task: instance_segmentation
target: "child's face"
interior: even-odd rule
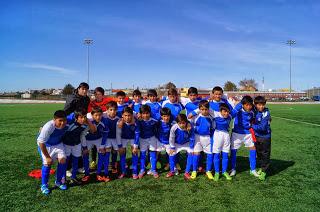
[[[117,110],[116,108],[112,107],[111,107],[107,109],[108,116],[112,118],[114,118],[116,116]]]
[[[135,95],[134,94],[133,99],[135,102],[140,102],[141,98],[141,96],[139,95]]]
[[[256,109],[261,112],[265,109],[265,104],[259,103],[255,105]]]
[[[205,107],[200,107],[199,109],[201,114],[204,116],[208,116],[209,114],[209,109]]]
[[[198,96],[197,94],[189,94],[188,96],[189,98],[192,102],[196,100]]]
[[[228,110],[224,110],[224,109],[220,111],[221,114],[223,118],[228,118],[230,113]]]
[[[80,87],[79,89],[78,87],[78,94],[81,96],[86,96],[88,92],[88,89],[84,87]]]
[[[177,95],[169,95],[168,97],[170,102],[173,103],[175,103],[177,100]]]
[[[179,127],[184,130],[187,128],[187,123],[184,121],[182,121],[178,123]]]
[[[101,102],[103,98],[103,94],[101,92],[97,92],[93,95],[95,96],[95,100],[98,102]]]
[[[59,129],[61,129],[65,127],[67,122],[66,118],[55,118],[54,121],[55,127]]]
[[[122,115],[124,122],[129,123],[131,123],[133,116],[133,115],[127,112],[124,112]]]
[[[79,115],[76,120],[77,123],[81,125],[84,124],[86,120],[86,116],[82,115]]]
[[[156,102],[157,98],[157,96],[153,95],[149,95],[148,97],[151,102]]]
[[[92,117],[94,121],[99,122],[101,121],[102,117],[102,113],[98,112],[97,112],[93,114]]]
[[[117,99],[117,103],[121,105],[124,104],[125,98],[125,96],[118,96]]]
[[[149,120],[150,118],[150,113],[149,112],[146,112],[142,113],[142,119],[145,120]]]
[[[243,105],[243,109],[247,112],[251,111],[252,109],[252,104],[248,103],[244,104]]]
[[[213,100],[217,101],[221,101],[221,100],[223,93],[224,92],[218,91],[214,91],[212,94]]]
[[[170,120],[170,116],[168,115],[162,115],[161,117],[163,121],[163,122],[168,123]]]

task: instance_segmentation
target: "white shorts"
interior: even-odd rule
[[[211,154],[212,152],[212,147],[211,140],[210,136],[206,136],[198,135],[196,133],[195,137],[195,141],[194,152],[197,153],[202,152],[202,151],[206,153],[207,154]]]
[[[165,151],[168,155],[170,152],[170,145],[168,144],[164,144],[160,142],[159,141],[160,145],[159,149],[161,149],[158,151]]]
[[[64,146],[61,142],[60,144],[54,145],[55,146],[46,147],[47,151],[51,158],[52,158],[53,162],[57,160],[58,159],[66,158],[66,156]],[[47,165],[45,157],[41,150],[40,149],[42,161],[43,165]]]
[[[102,139],[103,138],[98,138],[100,139],[92,140],[86,140],[88,150],[91,150],[95,145],[97,149],[99,152],[99,149],[104,149],[105,147],[105,145],[101,145]]]
[[[111,146],[114,150],[118,150],[119,148],[118,147],[117,140],[116,139],[108,138],[107,139],[106,144],[106,148],[111,148]]]
[[[253,141],[252,136],[251,134],[240,134],[233,132],[231,138],[231,149],[239,149],[244,142],[245,147],[253,147],[254,145]]]
[[[82,155],[82,145],[80,144],[72,146],[68,145],[64,145],[65,151],[66,156],[70,156],[72,153],[72,156],[77,157],[81,157]]]
[[[215,130],[214,135],[213,149],[213,153],[220,153],[221,151],[227,153],[231,152],[230,151],[230,136],[228,132],[223,131]]]
[[[175,155],[181,151],[185,151],[189,153],[193,153],[193,149],[190,148],[190,143],[188,142],[186,143],[181,145],[179,144],[175,144],[175,150],[174,155]]]
[[[132,147],[134,144],[134,139],[121,139],[121,143],[123,148],[127,148],[127,146],[129,143]]]
[[[146,139],[140,138],[140,151],[148,151],[146,150],[155,151],[161,151],[161,144],[155,136],[153,136],[151,137]]]

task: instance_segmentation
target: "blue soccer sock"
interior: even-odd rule
[[[256,169],[256,150],[250,150],[249,153],[250,170],[252,171]]]
[[[72,159],[72,174],[71,178],[74,179],[75,179],[78,171],[78,167],[79,157],[77,157],[73,156]]]
[[[137,176],[138,172],[138,162],[139,158],[138,160],[138,154],[132,154],[132,162],[133,174],[136,174]]]
[[[220,170],[220,153],[215,153],[214,156],[214,165],[215,173],[219,174]]]
[[[126,153],[122,154],[120,156],[120,161],[121,173],[124,174],[126,173]]]
[[[97,175],[100,175],[101,173],[102,168],[104,163],[105,163],[105,154],[99,153],[98,154],[98,158],[97,171]]]
[[[186,166],[185,173],[189,173],[191,170],[191,168],[193,164],[193,154],[192,153],[188,153],[187,157],[187,161]]]
[[[59,183],[65,183],[65,178],[63,177],[67,174],[65,174],[66,170],[66,163],[60,164],[62,163],[58,163],[56,177],[56,182]]]
[[[117,151],[112,151],[111,155],[112,153],[112,160],[111,165],[112,163],[112,168],[116,167],[115,166],[116,161],[117,163]]]
[[[170,155],[169,158],[170,171],[173,172],[175,171],[175,163],[176,165],[175,161],[176,163],[175,155]]]
[[[198,166],[200,157],[200,155],[195,155],[197,154],[193,155],[193,171],[197,171],[198,170]]]
[[[151,167],[151,171],[156,172],[157,157],[157,152],[155,151],[150,151],[150,155]]]
[[[89,154],[84,154],[83,157],[83,164],[85,172],[85,176],[89,176],[90,172],[89,165]]]
[[[103,159],[104,172],[105,176],[109,176],[109,166],[110,156],[110,152],[106,152],[103,157],[104,161]]]
[[[49,178],[50,174],[51,167],[49,166],[47,166],[43,165],[42,168],[41,172],[42,180],[42,185],[47,185],[48,183]]]
[[[236,161],[237,149],[231,149],[231,156],[230,154],[231,160],[231,169],[234,169],[235,171],[236,167]]]
[[[206,172],[208,172],[212,170],[213,156],[213,154],[207,154],[207,161],[206,168]]]
[[[224,152],[222,152],[222,173],[226,172],[228,167],[228,153]]]
[[[145,171],[146,157],[146,151],[141,151],[140,154],[140,171]]]

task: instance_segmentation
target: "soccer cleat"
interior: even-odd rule
[[[219,173],[215,173],[214,178],[213,180],[217,182],[218,181],[219,181],[220,174]]]
[[[71,177],[72,175],[71,171],[69,169],[68,171],[67,169],[66,174],[67,177]]]
[[[257,172],[259,175],[262,173],[262,169],[260,167]]]
[[[259,177],[260,180],[263,181],[266,179],[266,172],[261,171],[261,173]]]
[[[179,171],[181,171],[182,170],[180,164],[178,162],[176,165],[176,169]]]
[[[231,178],[230,175],[226,172],[222,173],[222,174],[226,179],[227,180],[232,180],[232,176]]]
[[[90,180],[90,176],[89,175],[87,176],[82,177],[81,181],[85,183],[89,181]]]
[[[136,180],[140,178],[139,177],[137,174],[133,174],[132,177],[135,181]]]
[[[161,163],[158,161],[157,160],[156,167],[157,169],[161,169]]]
[[[209,170],[208,172],[207,170],[206,175],[209,180],[213,180],[213,176],[211,172]]]
[[[159,178],[159,176],[158,172],[154,171],[152,174],[155,179]]]
[[[108,182],[111,181],[110,177],[109,176],[105,176],[104,178],[104,182]]]
[[[119,175],[118,178],[119,179],[123,179],[125,177],[125,173],[124,175],[123,173]]]
[[[250,170],[250,175],[252,175],[256,177],[259,177],[260,176],[257,172],[256,170]]]
[[[146,173],[145,170],[140,170],[138,177],[139,175],[139,179],[142,179]]]
[[[71,178],[69,184],[73,186],[80,185],[81,185],[81,182],[76,178]]]
[[[95,170],[97,167],[97,165],[95,161],[92,161],[90,164],[90,168],[91,170]]]
[[[150,170],[152,169],[148,170],[147,175],[152,175],[152,170]]]
[[[236,175],[236,171],[237,170],[233,169],[230,171],[230,175],[231,177]]]
[[[164,168],[165,171],[167,171],[171,168],[170,167],[169,163],[167,163]]]
[[[194,179],[192,180],[196,179],[197,175],[197,172],[195,171],[193,171],[191,175],[191,179]]]
[[[61,190],[67,190],[67,185],[60,182],[55,182],[55,186],[57,187]]]
[[[167,173],[166,178],[170,178],[176,175],[175,174],[175,173],[170,171],[170,172]]]
[[[101,175],[97,175],[97,181],[102,182],[106,181],[105,180],[105,177]]]
[[[191,176],[187,171],[184,175],[184,179],[187,181],[191,180]]]
[[[44,184],[42,185],[41,186],[41,190],[42,194],[47,195],[51,194],[50,193],[50,188],[49,190],[48,185]]]
[[[80,168],[77,170],[79,172],[77,173],[84,174],[85,172],[84,168]]]
[[[174,171],[174,173],[177,177],[179,174],[179,170],[175,168]]]

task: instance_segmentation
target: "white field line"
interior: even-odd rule
[[[316,124],[302,121],[299,121],[291,119],[280,117],[272,115],[272,118],[275,118],[273,117],[281,119],[288,121],[299,123],[306,124],[308,125],[320,127],[320,124]]]

